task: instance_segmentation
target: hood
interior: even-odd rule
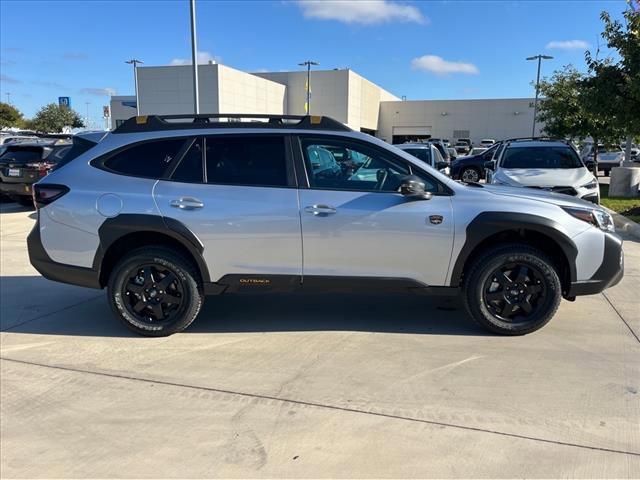
[[[593,208],[602,208],[593,203],[568,195],[523,187],[515,187],[495,185],[483,185],[484,189],[490,194],[527,199],[532,200],[541,201],[561,206],[569,206]]]
[[[517,186],[534,186],[541,187],[568,186],[579,187],[593,180],[593,175],[584,167],[579,168],[565,169],[539,169],[535,168],[517,169],[501,169],[495,174],[495,178],[499,181]]]

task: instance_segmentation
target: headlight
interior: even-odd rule
[[[598,183],[596,179],[593,179],[593,180],[584,185],[583,184],[580,188],[594,189],[595,188],[598,186]]]
[[[593,209],[569,207],[562,207],[564,211],[576,218],[591,224],[606,232],[615,232],[615,228],[612,216],[606,211],[599,209]]]

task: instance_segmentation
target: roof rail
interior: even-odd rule
[[[179,115],[152,115],[131,117],[114,130],[113,133],[138,133],[156,131],[192,129],[234,128],[281,128],[342,131],[352,131],[350,128],[338,121],[326,116],[274,115],[266,114],[181,114]]]
[[[504,140],[504,142],[525,141],[547,141],[564,142],[568,142],[568,140],[551,137],[545,136],[541,136],[537,137],[524,137],[512,138]]]

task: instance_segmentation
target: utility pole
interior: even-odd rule
[[[133,65],[134,77],[135,92],[136,102],[136,115],[140,115],[139,98],[138,85],[137,68],[137,64],[141,64],[144,62],[142,61],[134,58],[125,62],[125,63]]]
[[[541,60],[549,60],[554,58],[551,56],[539,54],[531,57],[527,57],[526,60],[538,60],[537,72],[536,87],[536,92],[534,106],[534,112],[532,132],[532,137],[535,137],[536,120],[538,103],[539,89],[540,76],[541,64]]]
[[[190,0],[191,37],[192,57],[193,78],[194,96],[194,113],[199,115],[199,94],[198,75],[197,52],[197,44],[196,21],[196,15],[195,0]]]
[[[87,128],[91,128],[89,126],[89,108],[90,102],[85,102],[86,108],[86,123],[85,127]]]
[[[7,104],[11,105],[9,104],[11,104],[10,97],[11,93],[10,92],[6,92],[7,100]]]
[[[317,66],[320,64],[314,61],[308,60],[303,62],[299,63],[300,66],[307,66],[307,80],[306,84],[307,96],[307,103],[306,101],[307,109],[307,115],[311,115],[310,102],[311,95],[310,74],[310,70],[312,65]]]

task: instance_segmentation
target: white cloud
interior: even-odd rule
[[[588,42],[581,40],[568,40],[564,41],[553,41],[549,42],[546,46],[547,49],[561,49],[565,50],[582,49],[587,49],[589,46]]]
[[[116,94],[116,90],[107,86],[106,88],[81,88],[80,93],[89,95],[98,96],[112,96]]]
[[[303,14],[306,18],[312,18],[324,20],[335,20],[347,23],[358,23],[368,25],[394,21],[424,24],[428,23],[428,18],[423,15],[418,8],[393,1],[385,0],[298,0],[298,4],[302,8]]]
[[[434,55],[425,55],[425,56],[414,58],[411,63],[413,69],[427,71],[439,75],[446,75],[454,73],[471,74],[479,74],[479,69],[474,64],[454,61],[449,61],[445,60],[441,57]]]
[[[207,64],[211,61],[214,63],[219,63],[219,57],[213,56],[210,52],[204,51],[199,51],[197,54],[197,60],[198,64]],[[171,60],[170,65],[192,65],[192,58],[185,59],[181,58],[176,58]]]

